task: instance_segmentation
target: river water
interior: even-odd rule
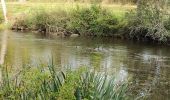
[[[60,67],[58,68],[63,68],[67,67],[76,68],[84,66],[89,67],[102,72],[106,72],[109,74],[114,74],[119,81],[127,80],[128,79],[131,85],[129,95],[137,96],[140,97],[148,95],[149,100],[170,100],[170,47],[168,46],[159,45],[148,43],[140,43],[129,41],[117,40],[110,38],[97,38],[87,37],[85,38],[81,37],[59,38],[55,38],[45,37],[38,35],[33,35],[33,33],[20,33],[8,31],[0,32],[0,49],[2,49],[2,44],[6,39],[6,51],[4,59],[4,63],[10,66],[10,69],[14,71],[18,71],[23,64],[27,64],[38,65],[39,63],[44,64],[50,62],[49,58],[54,60],[52,61]],[[3,37],[3,34],[7,34],[6,38]]]

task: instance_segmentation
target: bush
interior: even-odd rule
[[[119,27],[119,22],[117,18],[110,12],[103,9],[99,6],[94,5],[89,8],[84,8],[80,9],[79,7],[75,10],[73,11],[70,22],[69,23],[69,29],[74,30],[72,31],[77,31],[78,33],[82,35],[86,35],[105,36],[110,36],[114,34],[114,33],[118,31]]]
[[[149,41],[165,42],[168,41],[169,36],[170,36],[167,30],[168,30],[169,26],[169,22],[164,20],[163,15],[161,16],[157,15],[157,12],[155,11],[153,11],[149,9],[150,10],[143,11],[139,17],[138,14],[136,11],[135,9],[135,11],[131,11],[126,15],[128,24],[127,23],[126,29],[130,30],[124,35],[128,36],[128,38],[136,40]],[[165,21],[165,23],[162,23],[162,21]]]
[[[29,14],[25,15],[27,14],[22,14],[22,16],[18,16],[18,17],[12,26],[13,29],[19,29],[20,31],[20,27],[27,28],[30,30],[33,30],[46,33],[53,33],[62,31],[62,32],[66,30],[66,24],[68,20],[68,16],[66,11],[54,9],[48,9],[48,10],[44,8],[36,8],[38,9],[34,9],[34,11],[32,11],[30,10]]]
[[[96,6],[94,5],[89,8],[81,8],[81,9],[78,7],[72,11],[69,12],[59,9],[60,10],[54,9],[47,10],[43,8],[41,9],[37,9],[32,12],[29,13],[29,15],[22,17],[22,16],[18,18],[15,22],[13,26],[14,29],[21,29],[21,27],[23,28],[27,28],[31,30],[38,30],[39,32],[52,33],[62,32],[65,34],[69,34],[73,33],[81,35],[85,35],[102,36],[111,36],[118,31],[121,25],[119,24],[119,20],[110,12],[103,9],[99,6]]]
[[[137,6],[138,6],[136,10],[129,13],[127,19],[128,17],[128,26],[127,26],[130,31],[128,34],[130,39],[134,39],[148,41],[152,41],[165,42],[169,41],[170,33],[169,35],[168,28],[169,26],[168,21],[165,20],[166,18],[167,9],[163,9],[169,6],[166,5],[166,1],[163,0],[163,1],[154,2],[153,0],[147,1],[149,0],[142,0],[140,1],[139,1]]]

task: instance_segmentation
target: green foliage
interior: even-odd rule
[[[14,23],[12,27],[14,27],[14,29],[19,28],[24,26],[24,29],[27,28],[31,30],[35,30],[40,32],[44,32],[48,33],[53,32],[57,32],[61,30],[65,30],[67,19],[68,21],[67,16],[68,18],[67,13],[67,12],[62,10],[52,9],[46,9],[42,7],[38,8],[34,8],[34,12],[33,9],[30,10],[28,15],[23,17],[22,17],[23,15],[18,17],[18,18]]]
[[[6,69],[4,72],[3,83],[0,84],[0,98],[3,99],[14,99],[18,100],[35,99],[42,99],[40,100],[49,99],[53,99],[57,96],[56,95],[64,81],[65,75],[61,72],[56,73],[56,72],[53,65],[48,65],[49,70],[46,71],[46,69],[40,66],[41,67],[36,68],[32,68],[28,66],[24,66],[24,69],[20,72],[14,77],[11,78],[8,71]]]
[[[167,17],[167,21],[166,19],[164,23],[166,29],[170,31],[170,15],[168,19]]]
[[[130,32],[128,34],[131,39],[141,40],[152,41],[164,42],[168,41],[169,34],[166,27],[168,27],[168,24],[164,25],[164,23],[166,15],[165,13],[167,12],[166,5],[164,4],[166,4],[164,0],[163,1],[159,1],[151,0],[150,1],[146,0],[142,0],[138,2],[137,8],[136,10],[129,13],[127,17],[128,19],[128,26],[127,26],[130,30]]]
[[[126,97],[125,93],[127,89],[127,86],[123,84],[119,83],[115,83],[114,78],[114,77],[103,74],[96,72],[92,72],[83,68],[78,69],[74,70],[67,70],[66,72],[58,71],[56,69],[55,65],[51,64],[50,64],[46,66],[42,65],[36,66],[38,67],[28,66],[24,65],[22,71],[13,76],[8,70],[6,66],[4,70],[3,71],[3,79],[1,84],[0,82],[0,99],[25,100],[55,100],[53,99],[62,100],[82,100],[80,99],[87,100],[112,100],[110,99],[118,100],[122,100]]]
[[[15,29],[27,28],[32,30],[36,30],[40,32],[51,33],[55,33],[62,32],[67,34],[74,33],[82,35],[104,36],[111,36],[118,31],[121,25],[120,23],[119,25],[119,20],[110,12],[103,9],[99,6],[96,6],[94,5],[89,8],[80,8],[78,7],[72,11],[66,12],[68,11],[53,9],[48,9],[48,10],[43,8],[39,9],[34,10],[36,11],[30,12],[29,11],[30,14],[25,17],[19,17],[16,21],[12,27]]]
[[[89,8],[82,8],[82,9],[78,7],[76,8],[78,9],[74,10],[69,24],[69,27],[71,30],[78,31],[78,33],[82,35],[86,35],[105,36],[109,36],[113,35],[113,33],[117,32],[119,28],[119,22],[117,18],[110,12],[106,11],[106,10],[101,8],[100,6],[93,5]]]
[[[165,10],[165,6],[166,7],[163,2],[165,1],[158,1],[150,0],[152,1],[143,0],[142,2],[142,0],[138,2],[138,5],[137,10],[129,12],[129,14],[127,14],[128,22],[128,26],[127,26],[130,30],[129,34],[128,32],[129,38],[134,39],[148,41],[153,41],[164,42],[168,41],[169,35],[170,37],[168,30],[167,32],[168,26],[168,22],[165,17],[166,17],[166,14],[165,14],[167,10]]]
[[[104,74],[100,73],[90,72],[85,72],[87,73],[83,73],[83,74],[80,81],[81,85],[80,90],[82,95],[82,99],[93,100],[124,100],[125,98],[125,93],[127,89],[127,85],[123,84],[120,83],[120,84],[115,83],[115,80],[113,76],[110,76],[110,77]],[[121,89],[120,87],[121,85]]]
[[[67,71],[65,82],[62,87],[61,87],[59,92],[58,95],[58,99],[61,100],[75,100],[77,97],[76,98],[75,94],[77,87],[81,86],[80,85],[79,82],[81,74],[84,73],[85,69],[83,68],[81,68],[75,71]]]

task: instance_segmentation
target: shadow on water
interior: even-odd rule
[[[165,100],[169,98],[170,94],[170,52],[169,54],[170,47],[166,46],[158,45],[150,43],[139,43],[131,41],[123,41],[119,39],[90,37],[83,37],[61,38],[54,38],[48,37],[48,38],[38,35],[34,35],[31,33],[22,33],[8,32],[7,45],[7,49],[5,61],[8,65],[12,65],[11,70],[16,72],[23,64],[28,63],[34,65],[41,63],[46,64],[48,63],[49,59],[53,57],[54,63],[60,66],[60,68],[64,68],[66,66],[70,66],[73,68],[77,68],[82,66],[86,66],[91,68],[102,72],[106,72],[109,74],[114,74],[117,78],[118,81],[129,79],[132,85],[129,94],[137,95],[140,97],[148,95],[149,98],[155,100]],[[0,42],[1,46],[4,43]]]

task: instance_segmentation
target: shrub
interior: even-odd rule
[[[29,11],[29,14],[26,15],[26,14],[22,14],[22,16],[19,16],[18,17],[14,23],[12,27],[15,29],[17,29],[24,26],[24,29],[27,28],[31,30],[33,30],[46,33],[53,33],[62,31],[62,32],[66,30],[66,25],[68,24],[66,24],[68,20],[68,16],[66,11],[62,10],[52,9],[48,9],[48,10],[44,8],[36,8],[36,10],[35,8],[33,12],[32,9]],[[21,17],[24,15],[25,15],[27,16]]]
[[[125,35],[129,37],[127,38],[138,40],[147,41],[151,41],[164,42],[169,41],[168,39],[170,36],[168,31],[169,29],[169,24],[167,20],[165,23],[157,23],[149,22],[148,19],[149,18],[143,19],[142,20],[136,16],[136,13],[129,13],[128,18],[128,23],[126,27],[125,28],[125,29],[129,29],[128,30]],[[152,20],[151,18],[150,20]]]
[[[110,12],[103,9],[99,6],[94,5],[89,8],[82,8],[77,7],[77,9],[73,11],[71,19],[69,23],[69,29],[74,30],[72,31],[77,31],[79,34],[84,35],[91,35],[100,36],[110,36],[114,34],[114,33],[118,31],[119,27],[119,22],[117,18]]]
[[[162,8],[161,7],[163,6],[158,7],[157,5],[159,5],[158,2],[157,2],[153,3],[152,1],[143,0],[145,1],[140,1],[140,3],[138,5],[137,10],[129,12],[127,15],[128,26],[127,26],[130,31],[128,34],[128,37],[131,39],[142,40],[147,41],[151,41],[166,42],[170,36],[167,29],[168,29],[168,24],[164,24],[163,22],[165,21],[165,13],[164,9]],[[160,5],[162,4],[161,2]],[[163,9],[163,10],[159,10],[162,9]],[[152,2],[153,4],[151,4]]]
[[[67,34],[74,33],[81,35],[85,35],[102,36],[111,36],[118,31],[121,25],[120,26],[119,21],[112,13],[101,8],[100,6],[93,5],[89,8],[80,8],[78,7],[72,11],[68,12],[64,10],[58,9],[60,10],[54,9],[52,9],[48,10],[44,8],[34,10],[34,11],[29,13],[28,15],[23,17],[21,16],[15,21],[14,26],[13,24],[14,29],[20,27],[24,28],[28,28],[32,30],[38,30],[39,32],[52,33],[58,32],[62,32]]]

